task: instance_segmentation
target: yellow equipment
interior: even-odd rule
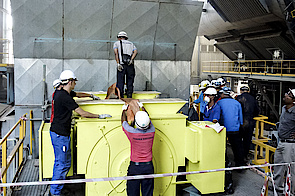
[[[132,98],[135,99],[151,99],[158,98],[161,93],[156,91],[134,91],[132,95]],[[106,98],[107,94],[108,93],[104,91],[92,92],[83,91],[83,93],[93,94],[94,95],[98,97],[102,100]],[[74,98],[77,100],[92,100],[92,98],[86,97],[84,98]],[[125,97],[126,99],[126,94]]]
[[[225,142],[226,130],[217,133],[212,129],[204,126],[211,122],[186,122],[186,116],[176,112],[187,102],[180,99],[141,99],[140,101],[149,113],[156,130],[153,148],[153,162],[156,173],[173,173],[178,172],[178,167],[185,166],[187,171],[194,171],[212,169],[224,168],[225,164]],[[121,127],[121,117],[123,101],[119,100],[100,100],[96,101],[77,101],[81,108],[87,111],[95,113],[108,113],[114,117],[107,119],[95,119],[75,117],[74,134],[77,136],[71,140],[76,142],[77,162],[73,163],[77,169],[77,174],[85,174],[85,179],[126,176],[130,158],[130,144]],[[167,196],[176,195],[176,184],[190,183],[200,190],[202,194],[220,192],[224,192],[224,172],[209,173],[197,174],[187,176],[187,181],[177,182],[176,176],[172,177],[156,178],[155,183],[154,195],[165,195]],[[103,195],[126,195],[126,181],[93,182],[86,183],[86,196]],[[41,134],[40,145],[42,147],[40,160],[40,181],[46,170],[53,170],[48,165],[44,164],[44,160],[45,156],[52,156],[47,158],[48,163],[50,158],[53,165],[53,155],[48,153],[53,148],[50,142],[50,137],[46,134]],[[41,127],[40,133],[44,132]]]

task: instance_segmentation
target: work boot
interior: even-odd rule
[[[234,184],[230,183],[225,187],[225,194],[229,195],[234,193],[233,185]]]
[[[49,192],[49,195],[47,196],[60,196],[62,195],[57,195],[51,194],[50,190]]]

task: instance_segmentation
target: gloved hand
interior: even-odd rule
[[[129,63],[127,64],[129,65],[133,64],[133,59],[130,59]]]
[[[143,104],[139,102],[137,102],[138,105],[141,109],[143,106]]]
[[[122,65],[118,63],[117,66],[118,71],[120,71],[120,72],[124,69]]]
[[[101,119],[102,119],[113,117],[109,114],[100,114],[98,118]]]
[[[124,104],[122,107],[122,109],[123,111],[128,109],[129,104],[128,106],[128,104]]]
[[[91,94],[91,98],[93,98],[93,100],[99,100],[101,99],[97,96],[93,94]]]

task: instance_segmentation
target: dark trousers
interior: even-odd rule
[[[253,120],[244,119],[243,125],[241,125],[240,130],[241,137],[243,145],[244,153],[244,158],[247,158],[247,156],[249,152],[252,139],[255,123]]]
[[[133,89],[133,85],[135,76],[135,71],[134,64],[129,65],[123,64],[123,68],[124,68],[121,72],[117,70],[117,87],[119,88],[121,97],[123,98],[125,80],[125,76],[126,74],[127,92],[127,98],[132,98]]]
[[[227,136],[228,140],[231,145],[233,152],[234,156],[235,166],[240,166],[245,165],[244,158],[244,154],[242,142],[239,132],[240,131],[237,131],[233,133],[228,133],[227,131]]]
[[[203,121],[204,119],[204,113],[201,113],[200,111],[200,121]]]
[[[152,178],[150,179],[131,180],[127,180],[127,195],[130,196],[140,196],[140,184],[141,186],[141,190],[142,196],[153,196],[154,183],[154,179]],[[154,173],[154,169],[153,164],[143,165],[138,165],[132,164],[130,163],[128,170],[127,176],[142,175],[152,174]]]

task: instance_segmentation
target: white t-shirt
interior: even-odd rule
[[[135,49],[136,51],[137,49],[133,43],[127,40],[122,40],[123,52],[123,54],[127,54],[131,56],[132,56],[132,55]],[[124,64],[122,63],[121,54],[121,48],[120,41],[116,41],[114,44],[113,49],[118,49],[118,53],[120,61],[120,64]]]

